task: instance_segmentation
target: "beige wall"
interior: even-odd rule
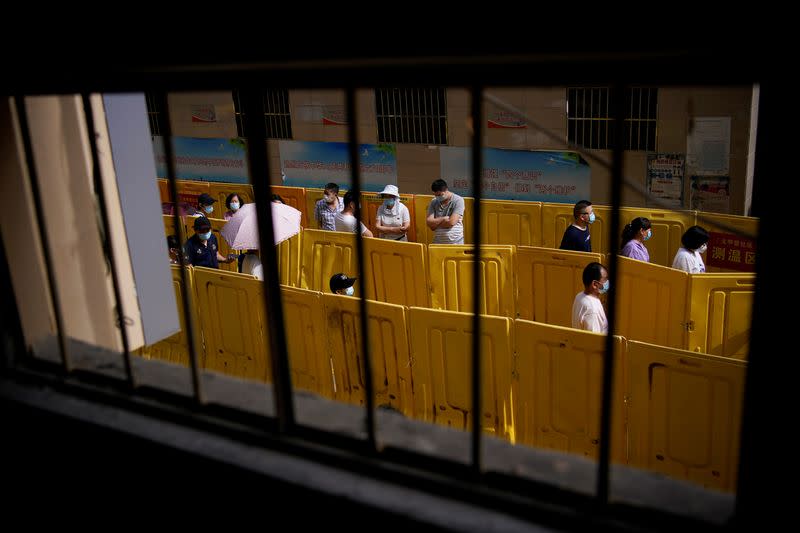
[[[230,138],[237,137],[233,99],[230,91],[224,92],[192,93],[172,93],[168,95],[168,101],[170,113],[170,124],[174,136],[204,138]],[[216,122],[208,123],[192,122],[192,116],[193,106],[205,106],[213,104],[216,115]]]
[[[686,139],[690,117],[731,117],[730,177],[731,181],[731,214],[744,214],[747,194],[746,176],[750,139],[753,87],[746,86],[735,88],[660,88],[658,95],[657,151],[686,153]],[[519,129],[488,129],[484,120],[484,145],[489,147],[528,150],[567,150],[566,88],[491,88],[486,92],[523,111],[537,125]],[[334,112],[344,115],[345,95],[344,90],[290,90],[293,140],[339,142],[347,142],[347,127],[343,125],[323,125],[322,116]],[[398,185],[402,192],[430,194],[430,182],[439,177],[439,146],[417,144],[397,144]],[[448,146],[470,146],[468,119],[470,113],[470,95],[466,89],[450,88],[446,93],[448,120]],[[374,91],[369,88],[357,91],[359,143],[377,143],[377,132]],[[591,202],[603,204],[610,204],[610,172],[600,163],[589,160],[592,171]],[[644,188],[646,184],[647,153],[642,151],[625,151],[623,172],[627,178]],[[280,183],[280,159],[277,141],[269,141],[269,159],[274,183]],[[629,206],[645,206],[644,197],[629,186],[623,189],[623,204]],[[203,95],[184,95],[184,108],[175,106],[173,114],[182,112],[188,102],[208,102],[212,99]],[[485,119],[491,117],[498,108],[488,100],[484,108]],[[610,164],[611,151],[593,150],[594,155]],[[687,174],[684,185],[685,207],[689,206],[690,179]],[[211,93],[222,100],[222,93]]]

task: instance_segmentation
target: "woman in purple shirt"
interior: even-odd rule
[[[644,244],[652,235],[651,224],[648,218],[638,217],[625,226],[622,235],[622,242],[623,246],[620,255],[645,262],[649,262],[649,253]]]

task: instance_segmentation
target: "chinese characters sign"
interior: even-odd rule
[[[707,266],[712,266],[744,272],[755,272],[755,240],[732,234],[709,232],[710,239],[708,245],[706,260]]]
[[[683,184],[685,161],[683,154],[671,153],[664,154],[648,154],[647,171],[648,169],[647,182],[649,196],[647,202],[647,207],[663,207],[650,199],[658,198],[670,208],[683,209]]]
[[[483,153],[482,196],[488,199],[495,199],[568,203],[573,203],[590,197],[591,168],[578,154],[571,152],[510,150],[485,148]],[[473,196],[471,160],[471,148],[462,147],[441,147],[440,152],[441,177],[447,182],[450,190],[462,196]]]
[[[173,137],[173,147],[176,175],[178,179],[238,183],[248,183],[248,175],[244,140],[239,138],[228,139],[216,138],[203,138]],[[166,160],[162,136],[153,136],[153,145],[157,176],[162,178],[166,177]]]

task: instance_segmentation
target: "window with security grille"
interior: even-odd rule
[[[615,123],[610,105],[610,89],[606,87],[589,87],[585,88],[568,88],[567,108],[568,128],[568,140],[589,149],[612,149],[615,136]],[[644,151],[656,151],[657,88],[634,87],[625,89],[625,115],[623,135],[625,150]]]
[[[448,143],[446,93],[444,88],[425,89],[421,88],[380,88],[375,89],[378,142],[429,144],[445,145]]]
[[[147,111],[150,130],[152,136],[162,135],[163,128],[162,127],[163,114],[159,103],[160,101],[159,96],[154,93],[145,93]]]
[[[291,118],[288,89],[266,89],[263,93],[263,109],[267,138],[274,139],[292,139]],[[240,93],[239,91],[233,91],[233,95],[237,133],[239,137],[247,137],[247,130],[246,115],[243,111]]]

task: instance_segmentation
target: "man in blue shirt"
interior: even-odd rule
[[[234,262],[235,257],[230,257],[226,258],[219,253],[216,236],[212,233],[210,221],[205,217],[199,217],[194,220],[194,226],[195,234],[188,239],[184,247],[187,256],[191,265],[212,268],[218,268],[219,262],[226,263]]]
[[[559,249],[587,252],[591,252],[590,232],[588,226],[595,221],[595,217],[591,202],[585,200],[581,200],[575,204],[573,211],[574,221],[566,230],[562,238]]]

